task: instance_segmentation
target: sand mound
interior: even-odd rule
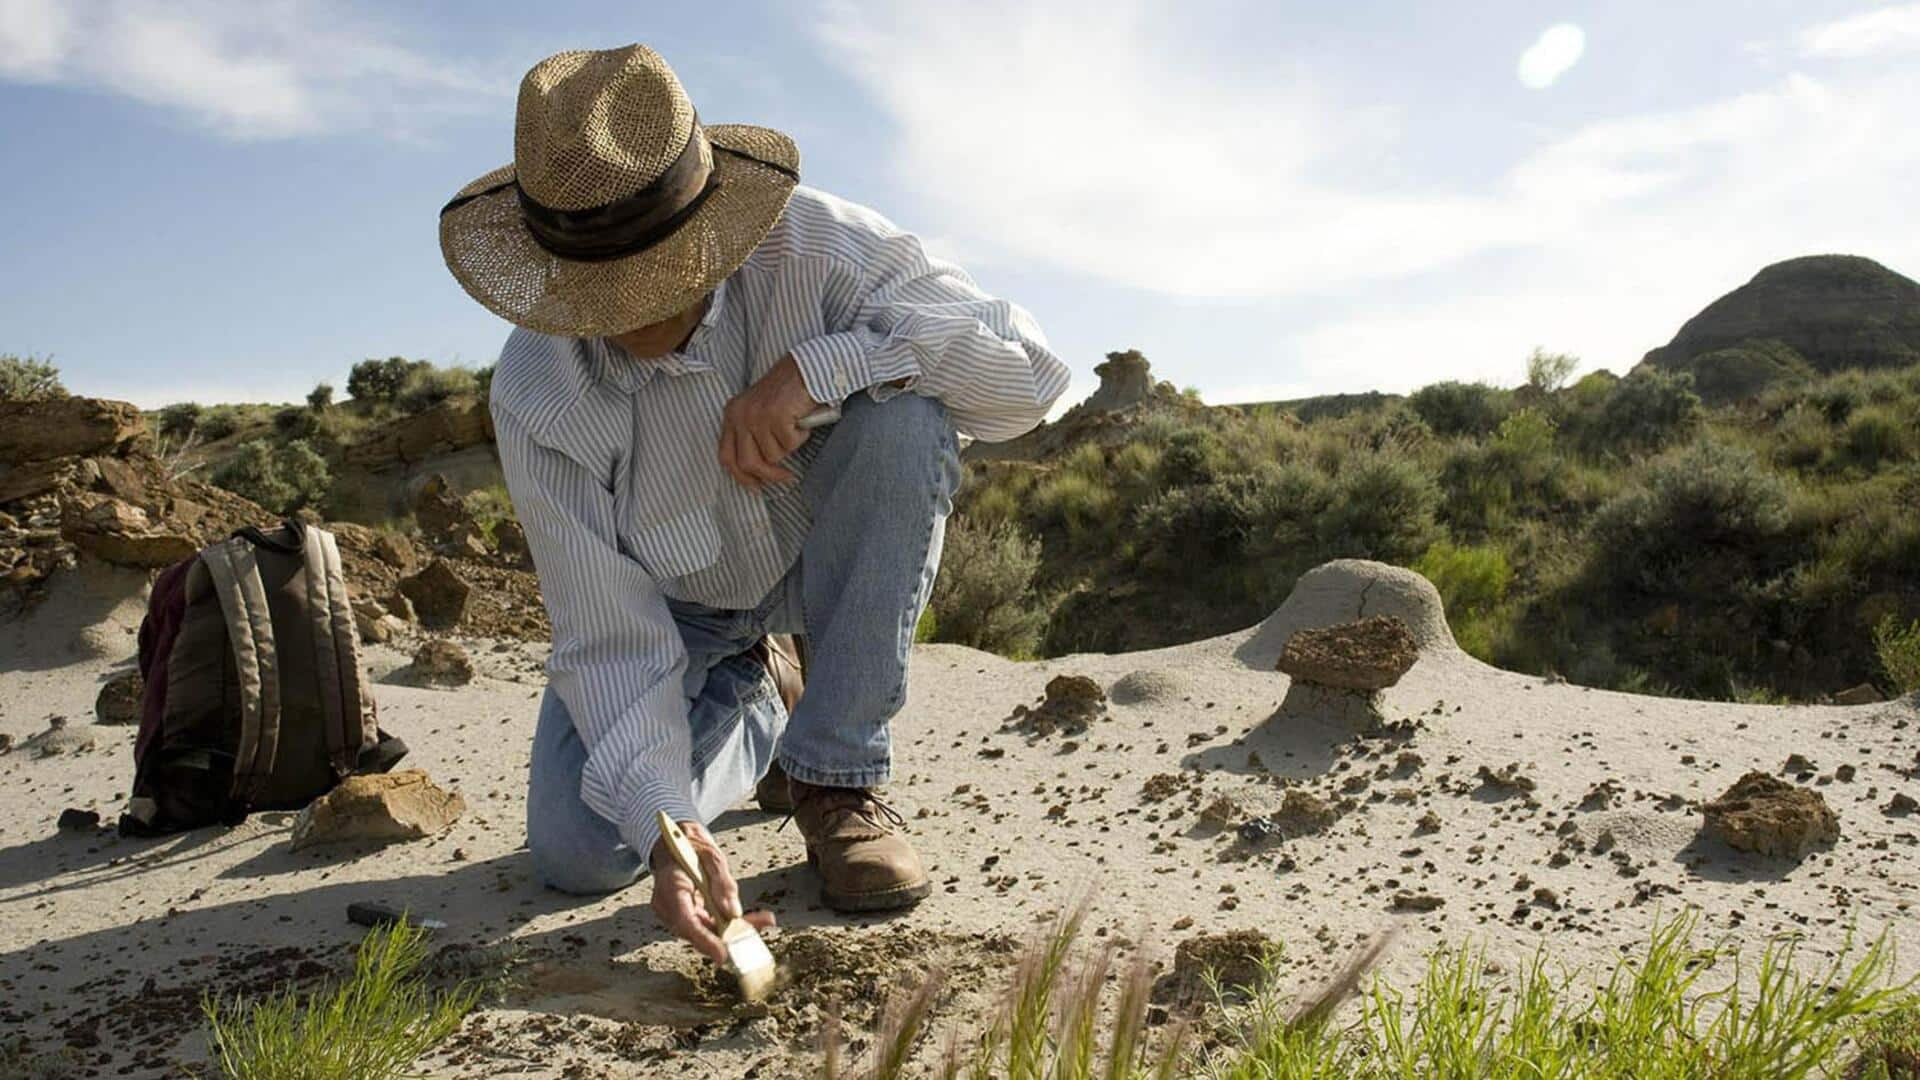
[[[1395,615],[1405,623],[1425,660],[1464,658],[1447,624],[1441,599],[1434,586],[1414,571],[1365,560],[1343,559],[1326,563],[1302,576],[1282,606],[1264,621],[1235,655],[1246,665],[1263,670],[1272,670],[1287,641],[1297,630],[1326,628],[1373,615]]]
[[[1114,682],[1109,691],[1110,701],[1123,705],[1138,705],[1177,702],[1192,695],[1192,685],[1179,673],[1155,669],[1139,669],[1128,673]]]

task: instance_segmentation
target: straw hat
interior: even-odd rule
[[[702,125],[678,78],[658,54],[638,44],[612,50],[564,52],[534,65],[522,82],[517,105],[514,163],[468,183],[440,213],[440,240],[446,264],[466,291],[490,310],[519,326],[563,336],[608,336],[651,324],[690,308],[737,268],[769,232],[798,181],[799,154],[791,138],[771,129],[745,125]]]

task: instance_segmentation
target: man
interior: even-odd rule
[[[619,890],[653,867],[653,911],[671,931],[720,960],[713,916],[740,914],[736,884],[703,824],[759,786],[763,805],[790,806],[826,903],[839,910],[876,910],[916,903],[930,886],[897,816],[875,793],[891,772],[889,725],[905,698],[908,650],[938,567],[944,523],[959,481],[958,434],[999,441],[1030,430],[1064,389],[1069,376],[1025,311],[989,295],[875,212],[798,184],[798,150],[785,134],[749,125],[701,125],[679,81],[657,53],[641,46],[554,55],[531,69],[519,90],[514,163],[466,186],[441,213],[441,243],[449,269],[475,299],[513,324],[489,391],[501,462],[539,574],[555,633],[531,760],[527,832],[533,861],[548,885],[578,894]],[[662,808],[688,830],[727,910],[712,914],[659,846],[653,817]],[[796,697],[786,654],[767,635],[804,632],[810,653],[804,694]]]

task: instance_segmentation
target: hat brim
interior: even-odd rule
[[[584,262],[561,259],[540,247],[526,227],[514,188],[510,186],[454,208],[440,218],[440,242],[448,269],[473,299],[511,323],[544,333],[580,337],[610,336],[652,324],[689,309],[739,267],[773,228],[797,183],[798,151],[790,137],[771,129],[747,125],[710,125],[704,129],[715,150],[712,166],[719,185],[701,207],[667,238],[637,254],[607,261]],[[516,175],[511,164],[480,177],[461,190],[456,199],[509,182]]]

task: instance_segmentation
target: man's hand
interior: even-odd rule
[[[667,851],[663,840],[655,844],[650,861],[654,874],[654,887],[650,907],[663,926],[716,963],[725,964],[727,954],[718,936],[723,920],[742,915],[737,886],[719,849],[706,829],[697,822],[686,821],[679,824],[699,855],[700,865],[723,909],[718,913],[709,912],[703,894]],[[745,913],[746,920],[762,932],[775,924],[772,912],[756,911]]]
[[[798,421],[820,404],[810,397],[795,360],[789,355],[740,395],[731,400],[724,409],[718,460],[741,485],[757,491],[767,484],[792,482],[794,475],[779,463],[806,441],[809,433],[798,426]]]

